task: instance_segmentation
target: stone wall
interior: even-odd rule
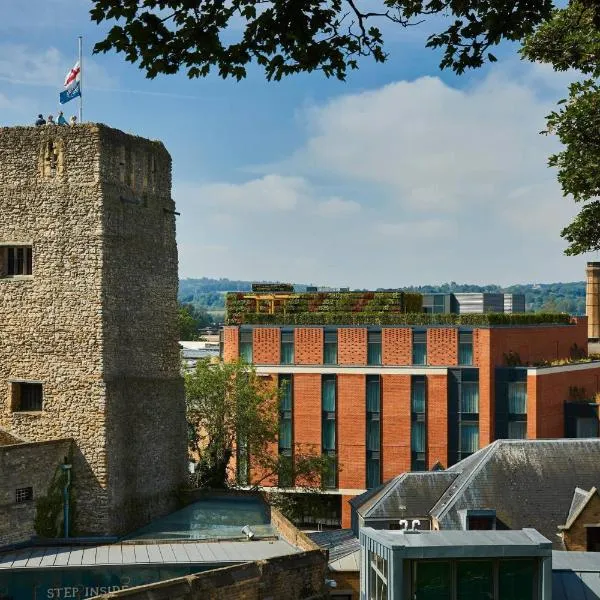
[[[34,534],[35,503],[36,499],[46,494],[53,477],[58,467],[70,453],[71,440],[52,440],[47,442],[14,444],[0,447],[0,546],[29,540]],[[33,495],[31,500],[17,503],[16,490],[32,487]]]
[[[183,391],[180,377],[176,325],[177,260],[169,156],[162,144],[130,136],[98,124],[72,127],[3,128],[0,137],[0,245],[30,244],[33,252],[32,276],[0,277],[0,427],[31,442],[63,437],[75,439],[74,465],[79,522],[75,525],[81,533],[120,533],[174,507],[174,490],[185,478],[185,428]],[[43,384],[43,411],[15,412],[10,392],[17,381],[35,381]]]
[[[327,570],[327,554],[319,550],[312,551],[203,572],[198,574],[119,591],[98,597],[99,599],[130,600],[155,599],[170,600],[324,600],[329,597],[325,582]]]

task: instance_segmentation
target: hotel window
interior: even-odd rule
[[[322,453],[327,456],[335,463],[336,449],[336,379],[335,375],[322,375]],[[324,488],[335,488],[337,483],[336,470],[335,466],[327,472],[323,480],[322,484]]]
[[[367,490],[377,486],[381,483],[380,470],[381,434],[381,388],[379,376],[367,376],[366,379],[366,434],[367,438],[366,442],[367,450]]]
[[[427,348],[426,331],[413,330],[412,357],[412,361],[413,365],[427,365]]]
[[[461,388],[461,413],[478,414],[479,412],[479,383],[476,381],[463,381]]]
[[[367,336],[368,349],[367,360],[368,365],[381,365],[381,330],[378,331],[368,331]]]
[[[508,402],[508,439],[527,439],[527,383],[523,381],[521,382],[510,382],[507,384]]]
[[[252,363],[253,357],[253,330],[240,330],[240,341],[239,354],[241,359],[248,364]]]
[[[337,334],[337,330],[324,330],[324,364],[337,364],[337,353],[338,349]]]
[[[473,335],[472,331],[468,332],[464,331],[459,331],[459,365],[473,365]]]
[[[427,442],[426,419],[426,381],[424,376],[413,376],[411,379],[411,470],[416,471],[421,471],[426,470],[426,452]]]
[[[281,330],[281,364],[290,365],[294,363],[294,330]]]
[[[293,486],[293,451],[293,387],[291,375],[279,375],[280,394],[278,447],[282,469],[279,475],[279,487],[289,487]]]
[[[42,411],[43,407],[43,388],[41,383],[23,382],[11,382],[12,408],[13,412],[35,412]]]
[[[449,369],[448,374],[448,464],[452,465],[470,455],[479,449],[479,374],[478,369]]]
[[[28,276],[32,275],[32,245],[19,245],[17,246],[0,246],[0,277],[9,277]]]
[[[461,422],[460,427],[460,449],[461,459],[465,458],[479,449],[479,424],[474,422]]]

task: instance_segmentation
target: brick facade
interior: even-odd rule
[[[322,446],[321,433],[321,416],[322,412],[321,393],[321,374],[298,374],[293,377],[293,437],[294,443],[300,452],[320,454]],[[300,486],[304,483],[299,480],[295,483]]]
[[[233,362],[239,358],[239,327],[227,326],[223,328],[223,360],[226,362]]]
[[[324,337],[322,328],[296,328],[294,332],[295,358],[295,363],[308,365],[315,364],[323,364]]]
[[[575,387],[581,389],[586,398],[593,399],[596,393],[600,392],[600,367],[595,369],[573,370],[567,367],[565,371],[552,373],[549,369],[536,369],[536,376],[528,375],[528,437],[532,439],[563,437],[565,432],[564,413],[564,403],[572,398],[569,389]]]
[[[427,377],[427,436],[428,440],[427,457],[427,465],[430,470],[439,461],[445,469],[448,465],[448,406],[447,377],[443,375],[433,375]]]
[[[382,364],[387,365],[410,365],[412,362],[412,328],[382,328]]]
[[[495,439],[496,427],[496,368],[506,366],[505,357],[510,351],[521,354],[524,360],[569,357],[575,344],[586,351],[586,319],[578,319],[576,325],[564,325],[482,327],[473,329],[473,365],[458,365],[459,327],[427,327],[427,365],[412,365],[412,327],[385,327],[381,329],[382,365],[367,365],[367,327],[340,327],[338,331],[338,364],[323,366],[323,327],[299,327],[295,329],[295,365],[277,365],[279,340],[277,328],[254,328],[254,350],[263,364],[268,364],[266,371],[291,374],[294,382],[294,441],[296,445],[306,444],[321,451],[321,379],[324,374],[335,374],[337,381],[337,456],[339,464],[338,490],[363,490],[366,484],[366,381],[368,375],[379,375],[381,379],[381,480],[385,481],[411,468],[411,378],[424,375],[427,385],[426,427],[427,431],[426,466],[429,470],[438,462],[446,468],[455,460],[456,447],[449,449],[450,437],[458,434],[458,421],[449,423],[449,403],[454,390],[459,391],[469,379],[454,372],[459,369],[477,369],[479,384],[479,446],[483,447]],[[569,397],[569,386],[585,387],[590,398],[599,388],[600,366],[585,364],[576,367],[554,367],[538,370],[537,376],[528,378],[528,438],[562,437],[564,433],[564,403]],[[349,508],[342,501],[342,518],[346,525],[350,515]]]
[[[341,365],[367,365],[367,328],[340,328],[338,331],[338,363]]]
[[[495,423],[495,364],[490,339],[491,333],[491,329],[482,329],[474,331],[474,366],[479,367],[479,428],[480,448],[494,441]]]
[[[429,328],[427,331],[427,364],[433,366],[439,366],[454,365],[458,364],[458,328]]]
[[[411,375],[382,375],[382,410],[381,414],[382,426],[382,481],[386,481],[402,472],[411,470]]]
[[[278,364],[280,361],[281,345],[281,336],[279,328],[255,328],[253,331],[253,362],[258,365],[263,364]]]
[[[491,352],[494,364],[500,365],[505,362],[504,357],[511,351],[517,354],[523,364],[534,364],[541,361],[551,361],[570,358],[572,347],[576,345],[587,354],[588,347],[587,338],[587,320],[584,316],[574,319],[575,325],[542,325],[535,327],[516,327],[490,328],[490,338]]]
[[[337,410],[337,443],[339,468],[338,483],[340,488],[353,489],[364,489],[366,484],[366,381],[363,375],[339,375],[337,381],[337,393],[338,397]]]

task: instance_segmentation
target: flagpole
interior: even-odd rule
[[[79,89],[80,93],[79,98],[79,122],[82,123],[83,121],[83,108],[82,103],[83,103],[82,99],[83,95],[83,75],[82,52],[82,37],[80,34],[78,37],[79,63],[80,70],[79,77],[80,77],[79,84]]]

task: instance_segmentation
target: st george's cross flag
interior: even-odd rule
[[[59,99],[61,104],[64,104],[77,97],[81,97],[81,88],[80,86],[81,72],[79,60],[66,76],[64,84],[65,90],[60,93]]]

